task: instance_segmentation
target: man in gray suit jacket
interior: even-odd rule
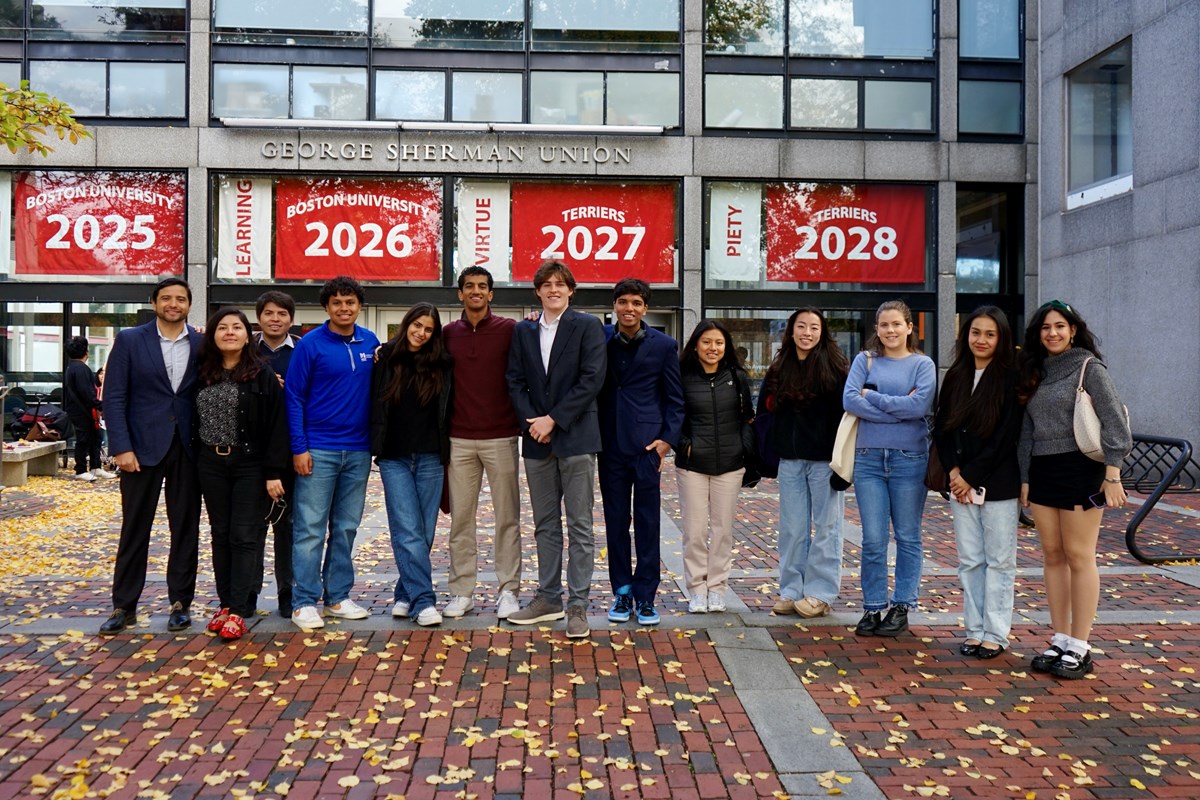
[[[513,624],[532,624],[564,618],[562,596],[563,506],[567,517],[568,544],[566,636],[580,639],[590,635],[586,614],[595,553],[592,520],[595,455],[602,449],[596,403],[606,375],[605,336],[598,319],[568,307],[577,282],[565,264],[553,260],[543,263],[534,275],[534,290],[543,305],[539,320],[519,322],[514,332],[506,378],[522,432],[522,449],[535,525],[539,586],[537,596],[524,608],[507,617]]]

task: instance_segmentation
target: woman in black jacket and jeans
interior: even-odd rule
[[[683,552],[685,584],[689,595],[689,613],[725,612],[725,592],[731,567],[732,529],[738,494],[745,470],[746,436],[753,413],[748,377],[741,367],[729,331],[717,321],[700,320],[680,356],[686,415],[680,443],[675,453],[683,527]]]

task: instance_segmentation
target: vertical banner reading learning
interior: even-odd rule
[[[241,280],[257,281],[271,279],[270,257],[272,182],[269,178],[222,177],[218,189],[218,248],[216,278],[220,280]]]

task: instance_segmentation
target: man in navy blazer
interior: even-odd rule
[[[189,285],[179,277],[160,280],[151,296],[156,318],[150,323],[119,331],[107,362],[104,401],[110,451],[119,469],[123,519],[114,572],[112,616],[100,627],[100,635],[113,635],[136,623],[136,608],[145,583],[151,530],[164,480],[170,539],[167,580],[170,609],[167,630],[178,631],[191,626],[190,607],[194,594],[197,570],[200,496],[193,443],[194,402],[198,387],[197,356],[202,337],[186,323],[193,297]]]
[[[509,623],[531,624],[564,618],[562,596],[563,506],[566,512],[568,536],[567,594],[567,637],[584,638],[590,634],[586,616],[594,555],[592,522],[594,460],[601,447],[596,400],[604,382],[606,363],[603,328],[597,319],[568,307],[577,282],[564,263],[552,260],[539,266],[532,282],[543,307],[538,321],[525,320],[516,325],[510,350],[506,379],[522,433],[522,450],[535,524],[539,586],[537,595],[525,608],[508,615]]]
[[[638,623],[652,626],[661,620],[653,605],[660,580],[660,474],[666,453],[678,444],[684,419],[684,400],[676,340],[646,325],[643,319],[649,307],[651,287],[639,278],[625,278],[614,286],[614,324],[605,326],[607,345],[607,375],[598,403],[603,447],[598,470],[606,527],[610,581],[616,596],[607,616],[612,622],[627,622],[636,606]],[[636,565],[633,569],[630,533],[632,521]]]

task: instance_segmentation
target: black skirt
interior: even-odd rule
[[[1072,510],[1079,506],[1086,510],[1094,507],[1088,498],[1102,491],[1106,465],[1089,458],[1079,451],[1032,457],[1029,470],[1029,501],[1036,504],[1061,509]]]

